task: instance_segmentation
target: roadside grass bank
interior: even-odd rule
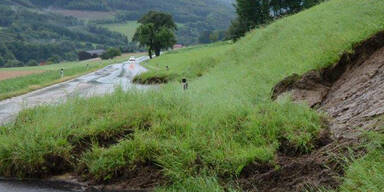
[[[15,123],[0,128],[0,173],[5,176],[40,177],[74,171],[85,179],[106,183],[130,177],[138,164],[161,169],[163,186],[158,187],[158,191],[207,191],[241,190],[233,182],[246,166],[253,162],[279,169],[276,163],[277,154],[288,149],[298,155],[310,153],[315,147],[314,143],[324,126],[323,115],[304,105],[292,103],[288,98],[283,98],[276,102],[271,101],[271,90],[274,85],[285,77],[293,73],[303,74],[309,70],[328,66],[338,61],[343,52],[352,50],[353,45],[366,39],[384,28],[384,1],[357,0],[331,0],[290,17],[283,18],[264,28],[255,30],[235,44],[216,45],[162,56],[151,61],[148,65],[163,70],[167,64],[174,76],[160,90],[135,91],[125,92],[118,90],[111,95],[86,99],[78,98],[56,106],[42,106],[21,112]],[[191,79],[189,90],[183,92],[178,79],[185,76]],[[153,70],[149,73],[157,73]]]
[[[139,54],[126,54],[120,57],[110,60],[94,60],[74,62],[69,62],[57,64],[48,65],[44,66],[28,67],[6,68],[0,69],[0,71],[4,72],[23,71],[44,71],[40,73],[28,75],[0,81],[0,100],[2,100],[23,94],[55,84],[69,80],[77,77],[97,70],[111,64],[118,63],[128,60],[131,55],[140,56],[145,55],[141,53]],[[64,77],[61,79],[60,70],[62,67],[64,70]]]
[[[149,62],[144,65],[149,71],[138,75],[132,80],[136,83],[145,84],[159,84],[166,83],[172,81],[179,81],[183,78],[186,78],[190,80],[200,77],[207,73],[213,67],[220,62],[232,44],[228,42],[222,42],[218,43],[211,44],[205,45],[200,45],[188,48],[168,52],[158,58],[150,60]]]

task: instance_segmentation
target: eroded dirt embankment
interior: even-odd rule
[[[327,139],[323,139],[322,145],[310,154],[291,156],[282,150],[277,157],[277,164],[281,168],[275,169],[275,166],[264,166],[254,163],[245,168],[238,181],[244,190],[249,191],[297,191],[314,190],[320,187],[335,188],[341,183],[340,177],[343,173],[343,165],[342,156],[352,155],[357,156],[364,154],[364,149],[359,149],[360,137],[362,130],[376,130],[380,122],[379,116],[384,115],[384,32],[380,32],[369,39],[355,46],[352,53],[344,53],[339,62],[332,66],[324,69],[311,71],[301,76],[294,74],[284,79],[273,88],[272,99],[276,99],[285,94],[289,94],[294,101],[303,102],[314,108],[329,115],[328,122],[329,126]],[[351,154],[348,148],[354,149]]]

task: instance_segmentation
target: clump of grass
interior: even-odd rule
[[[340,186],[340,191],[344,192],[353,191],[367,191],[378,192],[384,190],[384,162],[383,164],[384,156],[384,134],[376,132],[369,132],[368,135],[369,140],[367,148],[368,153],[363,157],[359,159],[356,159],[350,163],[346,170],[344,181],[341,187]]]
[[[142,84],[155,84],[166,83],[170,81],[180,81],[182,78],[193,79],[200,77],[207,73],[212,68],[218,64],[223,57],[225,52],[230,46],[231,44],[226,42],[222,42],[209,45],[202,45],[169,52],[158,58],[153,59],[145,66],[150,70],[147,72],[139,75],[134,78],[134,82]],[[214,55],[210,54],[214,51]]]
[[[146,66],[154,71],[169,65],[171,74],[177,75],[161,88],[144,92],[132,91],[126,93],[119,91],[109,96],[86,99],[78,99],[62,105],[36,108],[22,113],[16,123],[2,128],[0,134],[0,173],[4,175],[17,172],[21,175],[27,175],[39,171],[47,161],[44,157],[53,153],[61,159],[69,159],[72,166],[86,176],[99,180],[109,180],[118,176],[118,171],[134,167],[137,163],[150,162],[162,167],[164,176],[170,180],[172,184],[158,190],[177,190],[183,187],[192,191],[203,191],[203,187],[216,191],[223,191],[219,178],[233,179],[252,161],[273,164],[276,152],[282,144],[281,140],[286,140],[293,150],[308,152],[313,149],[312,142],[322,128],[321,115],[303,105],[297,105],[286,99],[276,102],[271,101],[271,90],[274,85],[286,76],[295,73],[300,74],[320,66],[326,66],[338,60],[341,54],[357,43],[384,29],[384,1],[354,0],[332,0],[295,15],[279,20],[264,28],[255,30],[235,44],[225,44],[182,51],[178,53],[165,55],[152,61]],[[77,141],[90,137],[89,147],[78,153]],[[177,79],[186,76],[190,79],[189,90],[183,91]],[[99,136],[120,139],[109,145],[100,145]],[[120,137],[127,129],[133,131],[124,137]]]

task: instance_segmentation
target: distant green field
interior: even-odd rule
[[[137,28],[140,24],[135,21],[128,21],[124,23],[108,24],[100,25],[102,26],[109,29],[109,30],[121,33],[122,34],[123,34],[129,38],[129,40],[131,40],[133,36],[136,31]],[[177,26],[180,27],[184,26],[185,25],[181,23],[177,23]]]
[[[108,24],[102,25],[102,26],[107,28],[112,31],[118,32],[125,35],[131,40],[136,30],[136,28],[140,25],[135,21],[129,21],[125,23],[112,24]]]

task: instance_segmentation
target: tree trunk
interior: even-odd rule
[[[155,49],[155,53],[156,57],[160,56],[160,54],[161,50],[159,49]]]
[[[152,58],[152,51],[150,47],[148,50],[148,55],[151,60]]]

